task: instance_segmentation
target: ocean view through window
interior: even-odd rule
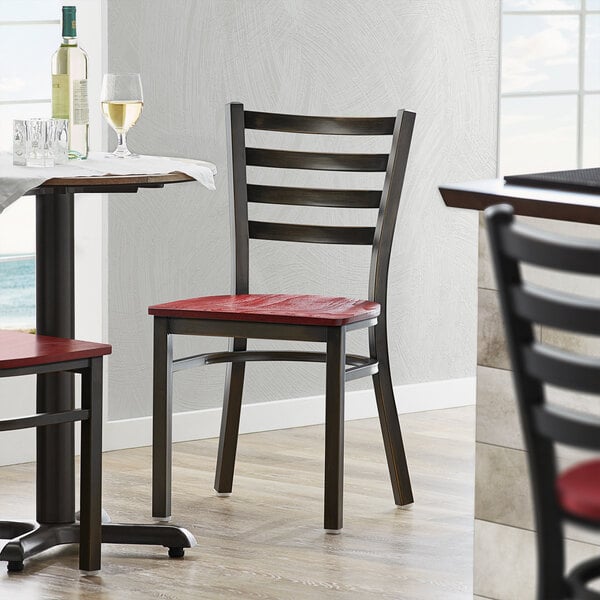
[[[23,255],[0,255],[0,320],[3,328],[28,329],[35,327],[35,254],[25,254]]]

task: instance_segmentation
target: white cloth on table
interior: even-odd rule
[[[210,190],[215,190],[214,176],[216,172],[215,165],[206,161],[177,158],[142,155],[136,158],[129,159],[107,158],[106,153],[98,152],[90,153],[86,160],[70,161],[66,164],[43,168],[37,167],[13,166],[12,161],[12,153],[2,152],[0,156],[0,212],[28,191],[42,184],[49,179],[60,177],[90,177],[106,175],[146,175],[179,172],[189,175]]]

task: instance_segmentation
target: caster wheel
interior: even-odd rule
[[[168,554],[170,558],[183,558],[185,553],[183,548],[179,547],[173,547],[168,549]]]
[[[8,572],[19,572],[23,571],[24,567],[24,565],[23,561],[9,561],[7,565],[7,568]]]

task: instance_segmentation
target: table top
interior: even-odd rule
[[[48,180],[39,186],[39,188],[50,187],[68,187],[72,186],[76,187],[89,186],[146,185],[158,185],[190,181],[195,181],[192,177],[184,173],[178,172],[147,175],[102,175],[86,177],[59,177]]]
[[[15,166],[10,153],[0,151],[0,212],[23,195],[49,195],[60,191],[60,188],[66,188],[72,193],[136,192],[141,187],[160,188],[166,184],[197,181],[210,190],[215,190],[216,166],[210,162],[194,159],[141,155],[133,160],[114,159],[101,152],[91,152],[86,160],[74,161],[48,168]]]
[[[467,182],[440,186],[439,189],[444,201],[447,206],[477,210],[483,210],[489,206],[501,203],[507,203],[513,206],[516,214],[526,216],[558,220],[596,224],[600,225],[600,194],[586,193],[507,184],[500,179]]]

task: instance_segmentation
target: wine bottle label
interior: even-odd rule
[[[85,125],[89,123],[89,111],[88,104],[87,79],[83,79],[79,80],[73,80],[72,84],[73,86],[73,104],[72,125]]]
[[[56,118],[69,119],[69,76],[65,74],[52,74],[52,117]]]

